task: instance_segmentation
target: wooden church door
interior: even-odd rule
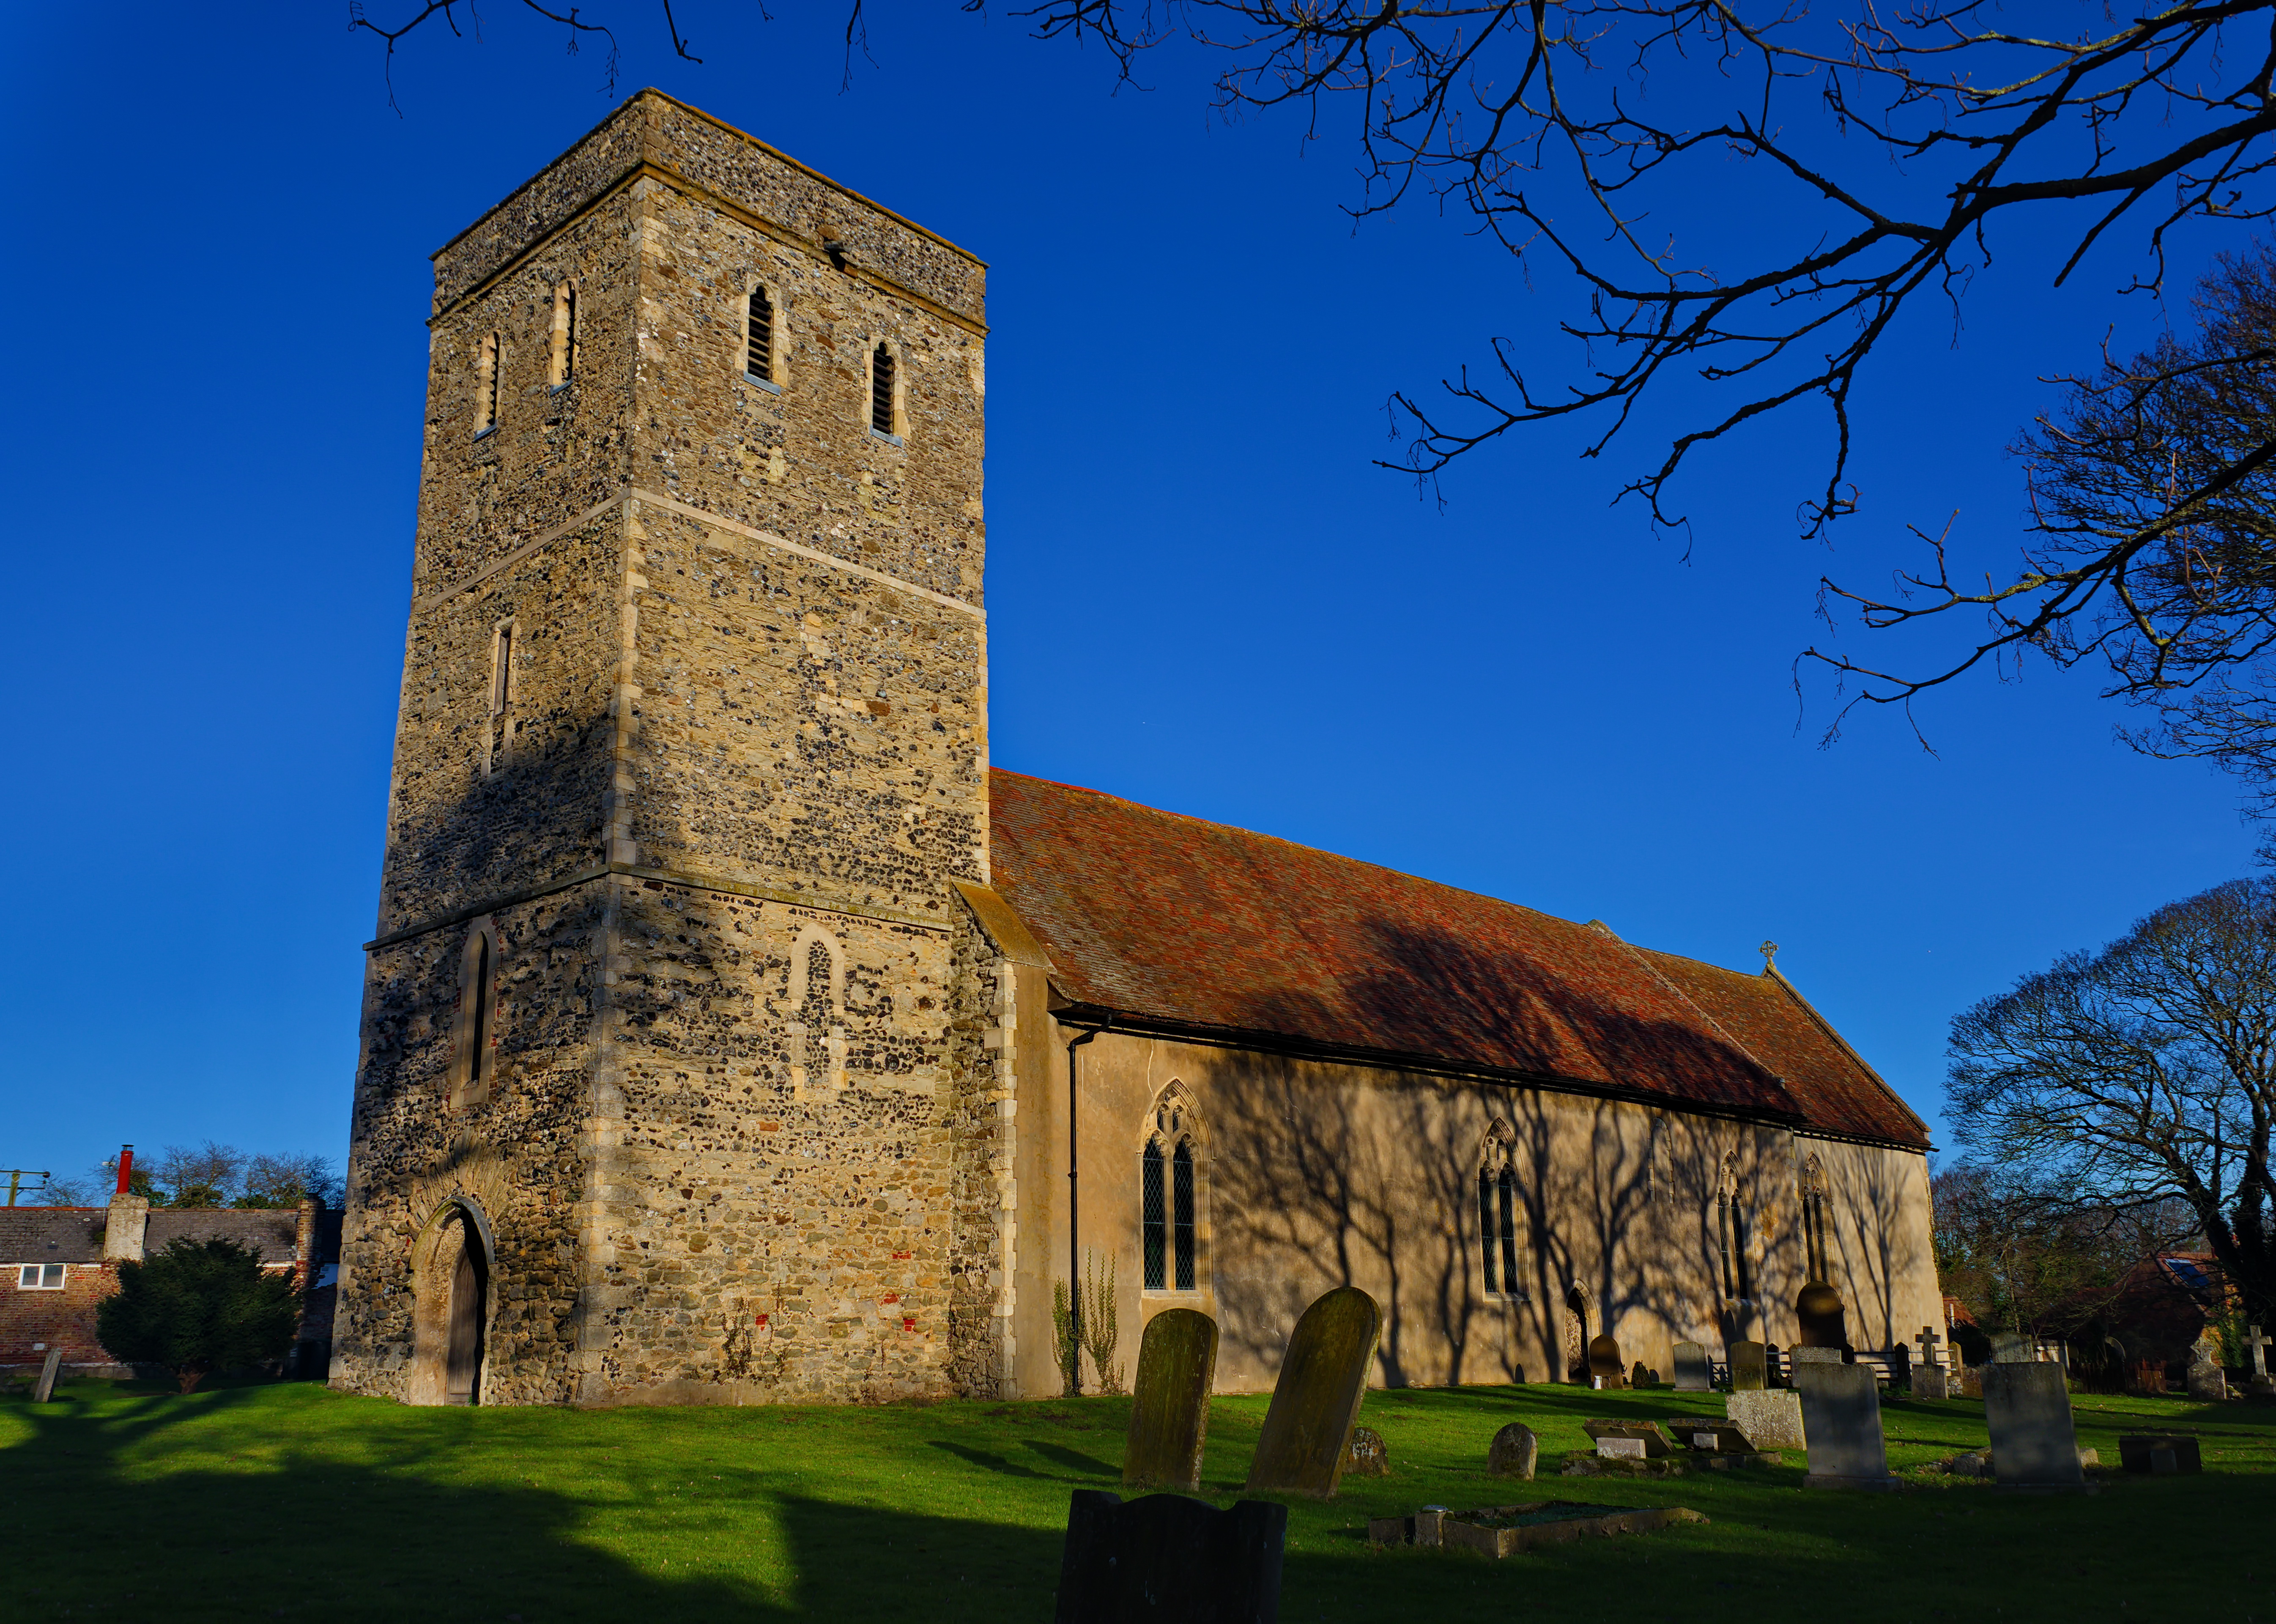
[[[477,1402],[483,1319],[484,1282],[474,1255],[476,1238],[467,1233],[451,1285],[444,1400],[448,1405],[471,1405]]]

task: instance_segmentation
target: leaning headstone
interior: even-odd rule
[[[1347,1286],[1326,1294],[1309,1307],[1291,1333],[1246,1484],[1249,1491],[1296,1493],[1321,1499],[1334,1496],[1362,1399],[1381,1325],[1381,1310],[1368,1293]]]
[[[51,1400],[58,1374],[62,1350],[57,1347],[48,1351],[34,1388],[33,1402],[43,1404]]]
[[[1804,1487],[1886,1491],[1897,1488],[1898,1481],[1888,1470],[1875,1374],[1870,1366],[1815,1360],[1798,1360],[1793,1378],[1801,1400],[1808,1441],[1808,1470]]]
[[[1224,1511],[1178,1494],[1154,1494],[1126,1503],[1111,1492],[1079,1489],[1072,1493],[1055,1614],[1057,1624],[1158,1620],[1160,1624],[1276,1624],[1288,1508],[1277,1504],[1246,1499]]]
[[[2122,1435],[2119,1439],[2121,1468],[2128,1473],[2156,1475],[2202,1472],[2200,1442],[2195,1435]]]
[[[1766,1362],[1764,1346],[1761,1342],[1742,1339],[1730,1343],[1726,1352],[1730,1373],[1731,1390],[1734,1393],[1764,1390],[1766,1384]]]
[[[1356,1426],[1353,1429],[1343,1467],[1345,1475],[1365,1476],[1387,1476],[1390,1472],[1387,1446],[1378,1432],[1366,1426]]]
[[[2077,1490],[2085,1487],[2065,1375],[2060,1367],[2052,1363],[1994,1364],[1984,1372],[1983,1390],[1997,1483],[2004,1489]]]
[[[1538,1455],[1538,1438],[1532,1430],[1522,1423],[1512,1423],[1498,1430],[1489,1447],[1488,1469],[1491,1476],[1531,1480],[1535,1476]]]
[[[1588,1345],[1587,1356],[1592,1387],[1602,1389],[1619,1388],[1625,1383],[1621,1351],[1616,1339],[1607,1333],[1592,1339]]]
[[[1694,1341],[1678,1341],[1673,1345],[1673,1360],[1675,1392],[1706,1392],[1711,1389],[1711,1370],[1703,1346]]]
[[[1989,1337],[1992,1364],[2000,1364],[2033,1362],[2037,1357],[2033,1339],[2015,1332],[1992,1332]]]
[[[2211,1345],[2201,1340],[2191,1347],[2186,1381],[2189,1398],[2195,1402],[2224,1401],[2228,1396],[2226,1373]]]
[[[1734,1391],[1725,1397],[1726,1416],[1758,1449],[1807,1449],[1807,1441],[1800,1396],[1789,1388],[1753,1392]]]
[[[1199,1486],[1219,1330],[1211,1317],[1191,1309],[1173,1308],[1156,1315],[1144,1326],[1134,1385],[1122,1479],[1125,1485],[1195,1490]]]

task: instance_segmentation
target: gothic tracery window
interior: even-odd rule
[[[1519,1270],[1516,1232],[1517,1182],[1511,1146],[1506,1134],[1498,1123],[1489,1135],[1477,1174],[1477,1193],[1481,1264],[1483,1288],[1488,1296],[1519,1297],[1523,1294]]]
[[[1825,1234],[1825,1183],[1823,1165],[1818,1157],[1811,1155],[1803,1166],[1801,1180],[1802,1228],[1808,1279],[1812,1281],[1828,1281],[1830,1266]]]
[[[1751,1301],[1755,1294],[1749,1259],[1750,1224],[1749,1215],[1739,1199],[1737,1157],[1726,1157],[1718,1187],[1716,1213],[1722,1289],[1726,1299]]]
[[[1198,1180],[1199,1126],[1190,1101],[1174,1083],[1156,1104],[1142,1153],[1142,1233],[1145,1290],[1191,1292],[1198,1290],[1199,1264]]]

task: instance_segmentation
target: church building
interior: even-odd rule
[[[377,927],[368,947],[331,1383],[413,1403],[736,1403],[1060,1393],[1056,1301],[1090,1301],[1085,1391],[1127,1381],[1148,1315],[1197,1306],[1220,1323],[1219,1390],[1268,1389],[1296,1315],[1332,1286],[1361,1286],[1385,1313],[1376,1379],[1391,1385],[1574,1379],[1595,1337],[1664,1370],[1675,1341],[1801,1340],[1794,1301],[1808,1282],[1834,1286],[1856,1347],[1893,1347],[1942,1318],[1930,1239],[1925,1127],[1774,968],[1735,972],[1382,868],[990,766],[983,576],[984,265],[962,249],[693,108],[645,91],[437,252],[417,533]]]

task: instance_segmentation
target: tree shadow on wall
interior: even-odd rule
[[[127,1407],[9,1404],[31,1433],[4,1452],[11,1493],[11,1616],[85,1615],[169,1623],[276,1617],[353,1620],[607,1620],[677,1619],[770,1621],[921,1617],[935,1620],[1050,1618],[1062,1532],[796,1498],[719,1496],[678,1511],[667,1524],[677,1543],[604,1549],[596,1542],[618,1488],[573,1493],[538,1482],[571,1468],[556,1449],[533,1455],[523,1482],[466,1473],[452,1449],[456,1429],[428,1428],[414,1440],[391,1432],[371,1465],[352,1465],[305,1450],[235,1467],[224,1452],[199,1469],[153,1469],[178,1428],[183,1447],[208,1451],[245,1422],[198,1429],[255,1397],[253,1389],[209,1393],[194,1405],[159,1392]],[[733,1575],[740,1553],[773,1548],[789,1577],[778,1588]],[[681,1554],[699,1552],[683,1577]]]
[[[1247,1357],[1272,1369],[1302,1308],[1331,1285],[1357,1284],[1385,1299],[1378,1372],[1387,1386],[1567,1378],[1566,1349],[1641,1311],[1711,1347],[1754,1330],[1760,1315],[1732,1300],[1783,1278],[1774,1222],[1761,1218],[1748,1279],[1726,1280],[1717,1200],[1726,1157],[1744,1189],[1774,1193],[1793,1182],[1774,1130],[1689,1114],[1688,1100],[1626,1102],[1351,1066],[1329,1087],[1278,1056],[1224,1050],[1210,1065],[1212,1233],[1227,1257],[1307,1259],[1219,1294],[1224,1336]],[[1792,1111],[1792,1100],[1752,1056],[1695,1021],[1647,1020],[1559,979],[1536,963],[1395,921],[1372,925],[1378,970],[1324,997],[1284,987],[1254,999],[1248,1018],[1260,1028],[1291,1032],[1336,1030],[1361,1011],[1389,1051],[1542,1055],[1586,1051],[1616,1082],[1674,1079],[1694,1099]],[[1518,1184],[1521,1298],[1483,1293],[1478,1177],[1491,1130],[1504,1136]],[[1461,1028],[1427,1034],[1416,1027],[1425,1007],[1460,1013]]]

